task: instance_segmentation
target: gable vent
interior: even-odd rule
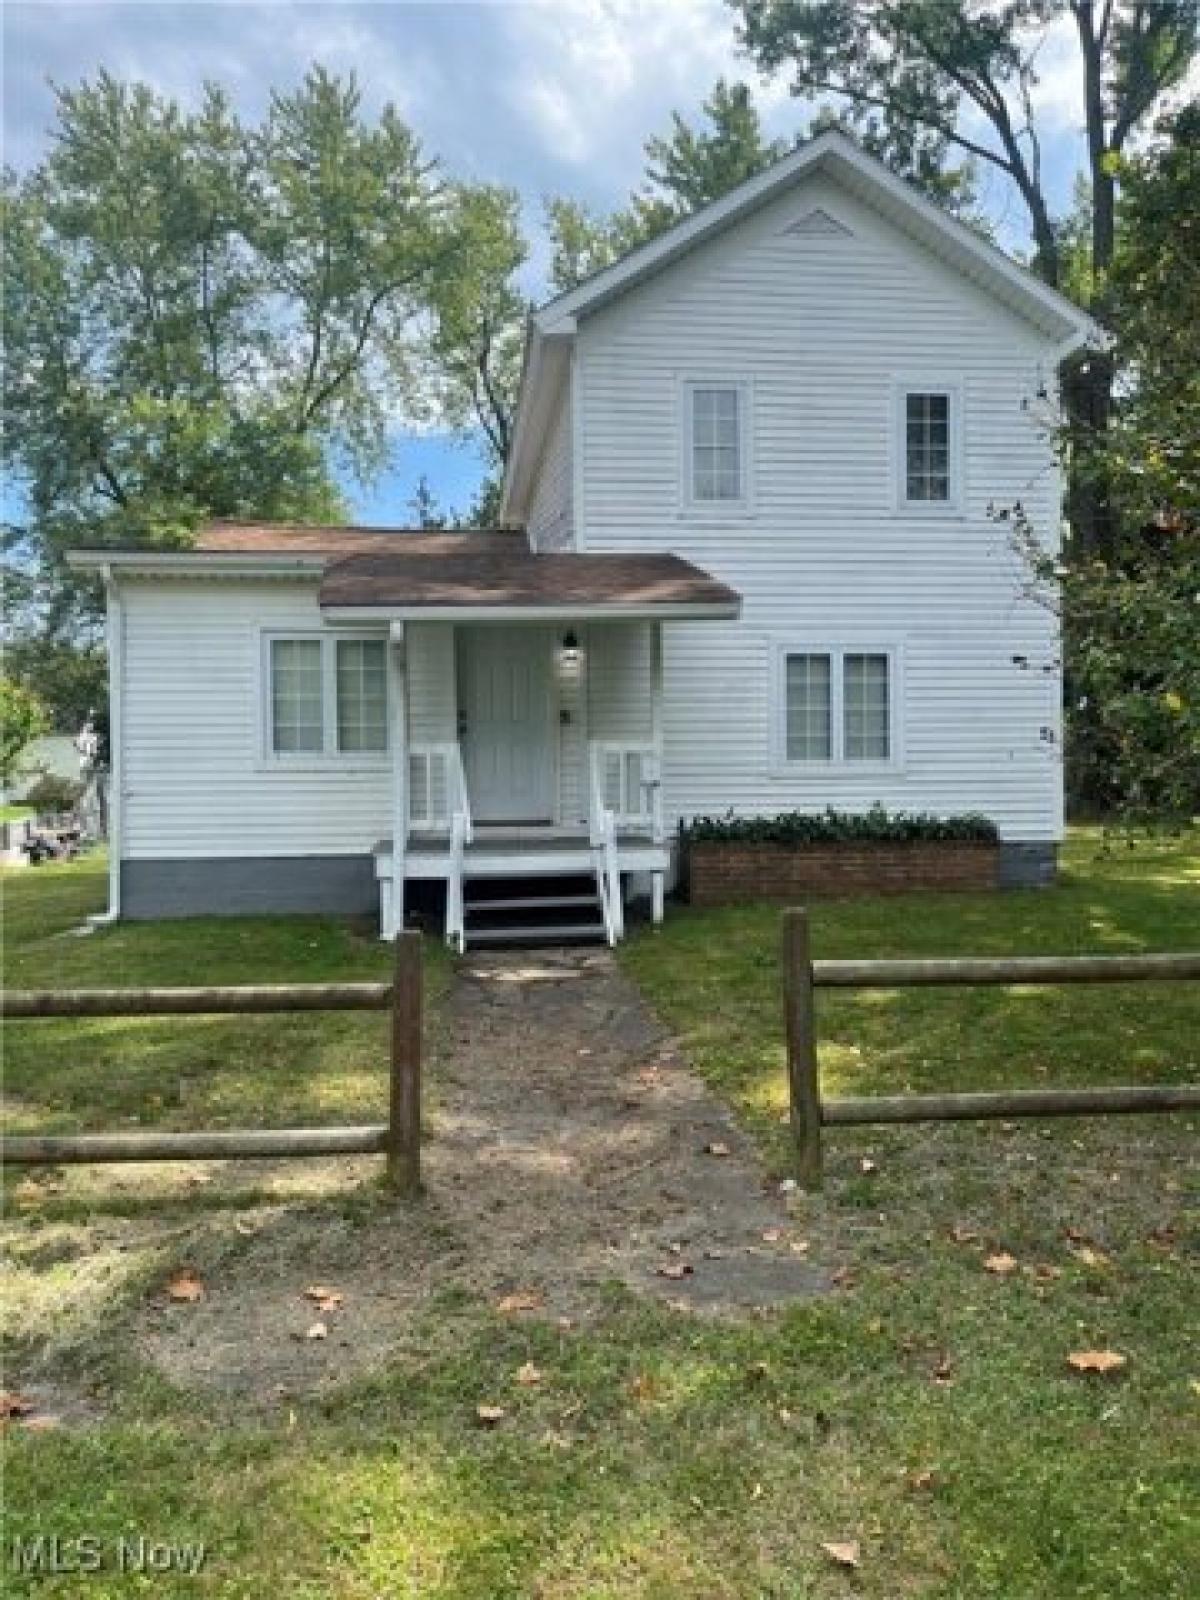
[[[782,230],[785,235],[817,238],[852,237],[852,230],[821,208],[815,208],[799,218]]]

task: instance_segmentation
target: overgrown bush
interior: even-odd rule
[[[79,782],[50,773],[44,773],[27,791],[24,803],[32,807],[38,816],[58,815],[74,811],[82,794],[82,786]]]
[[[803,844],[948,841],[993,842],[998,836],[995,824],[985,815],[974,813],[943,817],[928,813],[890,812],[878,805],[862,813],[841,812],[831,807],[820,813],[787,812],[769,816],[738,817],[731,813],[718,817],[697,817],[681,824],[681,838],[686,842],[727,842],[777,844]]]

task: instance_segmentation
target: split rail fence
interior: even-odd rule
[[[1200,1085],[1119,1087],[826,1098],[821,1093],[817,1066],[816,989],[896,989],[919,986],[1036,986],[1060,984],[1200,980],[1200,953],[1114,956],[843,960],[812,960],[807,912],[798,909],[785,912],[783,920],[783,977],[791,1128],[797,1145],[799,1183],[808,1190],[821,1187],[823,1168],[823,1128],[833,1126],[1098,1114],[1163,1112],[1200,1109]]]
[[[297,1013],[321,1011],[390,1011],[389,1120],[383,1125],[169,1132],[154,1131],[95,1134],[14,1136],[0,1140],[0,1162],[19,1164],[60,1164],[208,1159],[229,1160],[379,1153],[386,1157],[388,1181],[403,1194],[414,1195],[420,1186],[422,1004],[421,935],[408,931],[396,939],[393,981],[254,986],[59,990],[9,990],[0,997],[0,1011],[6,1023],[19,1020],[131,1016]]]

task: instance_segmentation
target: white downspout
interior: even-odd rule
[[[407,779],[408,744],[407,687],[404,623],[392,622],[389,629],[389,660],[392,695],[392,843],[390,908],[389,925],[382,929],[384,939],[395,939],[404,928],[405,857],[408,825]]]
[[[121,912],[121,859],[123,820],[123,692],[124,670],[124,615],[121,595],[110,564],[106,563],[100,569],[105,588],[109,694],[108,901],[107,911],[88,917],[93,926],[106,926],[118,922]]]

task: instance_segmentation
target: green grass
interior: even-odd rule
[[[501,1319],[466,1293],[444,1298],[400,1331],[388,1362],[326,1394],[285,1396],[264,1411],[166,1383],[144,1366],[129,1336],[147,1292],[144,1271],[99,1271],[123,1205],[110,1173],[60,1209],[43,1198],[12,1226],[17,1303],[36,1308],[12,1338],[21,1372],[83,1395],[93,1420],[9,1439],[8,1535],[132,1532],[209,1545],[203,1576],[145,1583],[157,1595],[546,1600],[939,1596],[943,1600],[1169,1600],[1194,1593],[1196,1367],[1187,1202],[1194,1175],[1194,1118],[831,1133],[827,1194],[797,1202],[792,1226],[849,1268],[837,1294],[775,1315],[708,1322],[613,1291],[575,1328]],[[1195,1074],[1200,1022],[1195,985],[821,997],[822,1068],[845,1089],[1181,1079]],[[122,1115],[182,1127],[223,1116],[358,1115],[374,1105],[368,1034],[344,1037],[335,1019],[308,1019],[284,1051],[256,1024],[37,1024],[10,1030],[10,1085],[20,1126],[100,1126]],[[1064,887],[1049,893],[823,905],[814,914],[818,955],[1166,949],[1200,946],[1200,855],[1194,842],[1098,860],[1090,836],[1075,842]],[[98,863],[16,874],[9,882],[9,982],[32,985],[377,976],[387,957],[365,934],[322,919],[122,927],[75,940],[66,931],[103,898]],[[680,913],[630,942],[624,957],[707,1077],[734,1102],[783,1171],[776,912],[749,909]],[[305,1212],[313,1234],[388,1203],[370,1189],[321,1195]],[[1112,1346],[1129,1358],[1119,1377],[1089,1381],[1068,1372],[1067,1350]],[[853,1577],[831,1566],[821,1541],[860,1539],[863,1565]],[[15,1593],[77,1595],[83,1581],[13,1579]],[[98,1598],[142,1591],[110,1570],[85,1582]],[[983,1270],[985,1253],[1009,1248],[1022,1269],[1004,1278]],[[474,1426],[479,1401],[500,1401],[510,1413],[494,1432]],[[513,1376],[530,1359],[545,1372],[541,1385],[523,1390]],[[198,1226],[177,1208],[167,1226]],[[1079,1256],[1082,1235],[1104,1259]]]

